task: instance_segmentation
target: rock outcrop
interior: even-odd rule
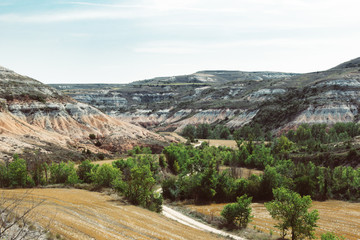
[[[360,57],[339,65],[327,71],[304,74],[264,72],[214,71],[204,71],[189,75],[156,78],[132,83],[127,85],[53,85],[57,88],[64,89],[69,96],[94,106],[115,118],[152,129],[164,131],[181,131],[186,124],[198,124],[205,123],[214,124],[221,123],[235,129],[249,123],[258,123],[264,126],[265,130],[281,131],[282,128],[293,128],[303,123],[320,123],[333,124],[337,122],[359,121],[360,91]]]
[[[109,116],[89,105],[77,101],[48,86],[28,77],[22,76],[2,67],[0,71],[0,159],[15,153],[20,153],[25,149],[36,149],[41,152],[48,153],[50,144],[54,147],[70,151],[77,151],[87,149],[97,152],[122,152],[131,149],[134,145],[159,146],[163,145],[167,140],[159,135],[142,128]],[[90,134],[94,134],[97,138],[92,141],[89,137]]]

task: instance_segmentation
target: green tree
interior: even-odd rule
[[[211,129],[209,124],[201,124],[197,126],[196,133],[196,137],[200,139],[208,139],[210,137],[211,133]]]
[[[226,220],[228,225],[243,228],[245,228],[250,221],[253,216],[251,216],[251,212],[252,210],[250,206],[252,199],[252,197],[247,197],[246,193],[245,195],[242,196],[237,198],[237,202],[226,205],[222,211],[221,214]]]
[[[66,163],[62,162],[60,163],[52,163],[50,166],[50,182],[58,184],[59,183],[63,183],[72,185],[78,182],[79,180],[76,171],[74,162],[70,162]]]
[[[289,153],[292,149],[294,145],[295,144],[286,137],[287,136],[282,135],[281,137],[274,142],[273,149],[272,149],[274,154],[284,154]]]
[[[274,200],[265,204],[266,207],[270,214],[274,219],[279,221],[275,227],[279,228],[282,233],[283,237],[285,237],[289,229],[291,229],[292,240],[299,239],[307,238],[314,239],[314,228],[317,227],[316,222],[319,218],[318,210],[315,210],[308,212],[312,202],[310,196],[306,196],[302,197],[297,193],[289,190],[285,188],[278,188],[273,190]]]
[[[192,142],[194,141],[196,132],[196,128],[192,125],[186,125],[186,126],[183,130],[181,135],[188,139]]]
[[[17,186],[25,187],[27,184],[28,176],[26,162],[24,159],[20,159],[16,154],[13,161],[9,163],[8,168],[8,177],[10,182],[10,186],[14,187]]]
[[[81,180],[85,183],[91,183],[91,170],[93,169],[94,165],[95,164],[92,164],[90,160],[85,160],[79,165],[77,170],[77,174],[80,180]]]
[[[153,194],[153,188],[156,182],[152,175],[149,164],[142,166],[134,166],[131,170],[131,175],[130,179],[127,184],[125,191],[125,195],[133,205],[140,205],[144,207],[147,207],[151,205],[151,201]]]
[[[113,182],[117,177],[121,179],[121,171],[117,168],[116,168],[109,164],[104,164],[95,169],[92,174],[92,179],[95,184],[96,185],[100,187],[111,187]]]

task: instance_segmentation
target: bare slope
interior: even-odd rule
[[[60,234],[67,239],[81,240],[84,239],[95,239],[99,240],[112,239],[198,239],[216,239],[221,238],[214,235],[189,227],[169,219],[156,213],[134,206],[125,204],[117,200],[110,196],[100,193],[74,189],[34,189],[26,200],[29,205],[35,201],[46,200],[37,210],[37,214],[34,220],[39,222],[42,226],[47,226],[50,220],[50,224],[49,230],[55,234]],[[27,190],[17,189],[19,190],[0,190],[5,195],[11,197],[15,194],[19,195]]]
[[[320,123],[333,124],[337,122],[357,122],[359,118],[360,94],[360,67],[359,58],[347,62],[326,71],[301,74],[262,72],[219,71],[204,71],[188,75],[156,78],[132,83],[127,85],[83,85],[82,87],[69,85],[54,85],[77,100],[93,105],[110,115],[127,122],[162,131],[181,131],[185,125],[205,123],[213,124],[221,123],[235,129],[249,123],[259,123],[264,126],[265,130],[274,130],[289,129],[303,123]]]
[[[106,151],[115,152],[128,150],[135,145],[159,146],[165,143],[164,138],[143,128],[108,116],[92,106],[82,103],[80,103],[56,90],[37,81],[28,77],[22,76],[14,72],[4,68],[0,68],[0,130],[1,136],[0,141],[7,145],[10,142],[14,142],[10,148],[0,150],[4,154],[10,155],[19,150],[23,145],[14,143],[20,141],[30,148],[42,148],[41,142],[52,144],[62,148],[74,151],[78,148],[86,148],[97,151],[94,142],[90,141],[89,134],[95,134],[101,145],[102,151]],[[36,139],[37,143],[35,145],[33,139]],[[8,140],[11,135],[12,141]]]

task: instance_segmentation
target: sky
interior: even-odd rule
[[[343,62],[360,56],[360,1],[356,0],[133,0],[86,0],[0,0],[0,65],[45,83],[124,83],[156,77],[189,74],[203,70],[277,71],[303,73],[329,69]]]

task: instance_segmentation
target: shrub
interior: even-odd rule
[[[91,171],[94,167],[94,163],[93,165],[90,160],[85,160],[79,165],[77,170],[77,174],[80,180],[81,180],[85,183],[91,183]]]
[[[292,240],[299,239],[307,238],[312,239],[314,238],[314,228],[317,227],[316,222],[319,218],[318,210],[313,210],[312,212],[308,212],[308,210],[311,206],[312,201],[310,196],[301,197],[300,194],[291,191],[285,188],[278,188],[273,190],[275,200],[264,204],[265,206],[273,218],[279,221],[275,227],[279,228],[282,233],[283,239],[286,235],[288,230],[291,229]]]
[[[336,236],[334,233],[328,232],[321,235],[321,240],[343,240],[346,239],[342,236]]]
[[[54,163],[50,166],[50,182],[58,184],[59,183],[69,184],[72,185],[79,182],[79,181],[78,177],[76,173],[75,164],[72,162],[66,163],[62,162],[58,164]]]
[[[89,134],[89,138],[92,140],[96,139],[96,138],[95,134]]]
[[[114,168],[112,165],[108,164],[104,164],[100,166],[96,169],[96,170],[92,172],[92,176],[91,178],[95,185],[96,185],[99,187],[111,187],[113,182],[117,177],[121,177],[121,172],[118,168]]]
[[[221,217],[222,216],[226,219],[228,226],[235,227],[245,228],[250,221],[253,216],[251,216],[251,211],[252,211],[250,206],[252,199],[252,197],[247,197],[246,193],[245,195],[242,196],[237,198],[237,202],[236,203],[232,203],[225,206],[221,213]]]
[[[19,187],[23,187],[27,186],[28,175],[27,171],[26,162],[24,159],[20,159],[16,154],[13,161],[9,163],[8,168],[8,177],[10,185],[10,186],[14,187],[21,186]]]

